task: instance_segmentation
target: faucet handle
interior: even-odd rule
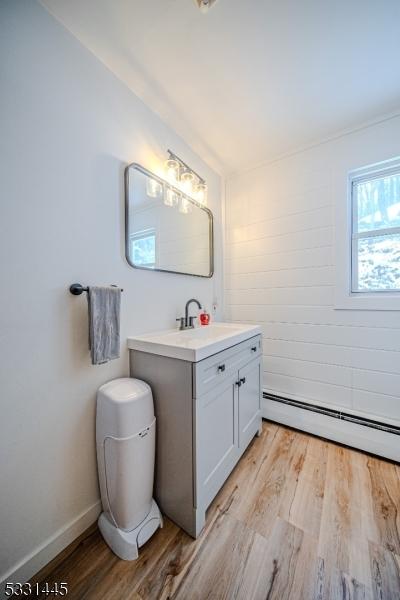
[[[184,325],[184,317],[178,317],[180,318],[176,318],[176,321],[180,322],[180,326],[179,329],[182,330],[185,328]]]
[[[194,328],[194,321],[199,317],[195,316],[190,316],[189,319],[189,326],[190,328]]]

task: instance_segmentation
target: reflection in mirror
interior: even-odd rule
[[[126,256],[130,265],[137,268],[157,270],[207,277],[213,276],[213,219],[211,211],[190,198],[181,191],[137,164],[127,166],[125,173],[126,215]]]

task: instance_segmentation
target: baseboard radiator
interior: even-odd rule
[[[291,399],[282,396],[269,393],[263,391],[263,397],[265,400],[269,400],[316,413],[325,415],[339,420],[344,421],[378,430],[400,436],[400,426],[397,426],[384,423],[364,417],[324,407],[314,404]]]

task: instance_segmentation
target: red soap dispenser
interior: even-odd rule
[[[210,314],[205,310],[207,309],[203,309],[204,310],[199,314],[200,322],[202,326],[209,325],[210,321]]]

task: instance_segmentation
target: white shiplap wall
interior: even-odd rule
[[[349,170],[400,155],[400,118],[397,117],[232,177],[227,182],[226,216],[225,307],[226,319],[262,324],[264,355],[264,389],[272,393],[356,412],[386,420],[400,421],[400,311],[336,310],[334,304],[335,268],[340,269],[342,265],[335,265],[335,203],[346,203],[346,178]]]

